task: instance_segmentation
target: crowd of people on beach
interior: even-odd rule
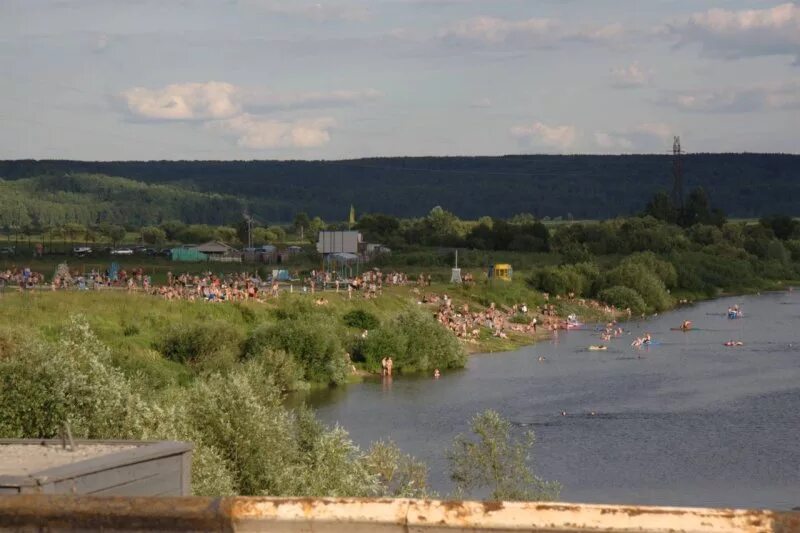
[[[44,283],[44,276],[40,273],[34,272],[29,268],[16,268],[10,269],[0,272],[0,288],[7,287],[16,287],[22,289],[29,289],[40,285]]]
[[[540,328],[545,331],[556,332],[562,329],[567,329],[567,322],[559,316],[554,305],[546,303],[535,310],[530,309],[525,302],[499,309],[494,302],[481,311],[472,311],[467,303],[457,306],[448,295],[424,294],[419,302],[421,304],[434,304],[439,306],[436,315],[437,321],[454,333],[457,337],[473,343],[479,338],[482,327],[490,331],[493,337],[507,339],[509,331],[525,335],[535,335]]]

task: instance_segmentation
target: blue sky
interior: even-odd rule
[[[800,152],[800,2],[749,0],[265,0],[3,0],[0,13],[0,158],[155,159],[325,159],[402,155],[484,155],[528,153],[663,153],[671,148],[672,135],[680,135],[687,151]]]

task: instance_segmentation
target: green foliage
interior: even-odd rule
[[[350,311],[343,316],[343,321],[347,326],[363,330],[372,330],[377,328],[380,324],[378,318],[373,314],[367,311],[360,309],[356,309],[351,311]]]
[[[53,438],[60,433],[64,424],[68,423],[74,436],[78,438],[133,438],[141,428],[143,419],[147,412],[147,407],[120,372],[108,366],[109,350],[99,342],[82,317],[74,317],[63,331],[58,342],[52,346],[40,341],[28,341],[11,350],[7,357],[0,359],[0,436],[16,438]]]
[[[800,262],[800,239],[794,239],[785,241],[784,246],[785,244],[787,250],[789,251],[791,260],[795,262]]]
[[[246,365],[249,371],[269,379],[282,391],[292,391],[303,387],[304,370],[294,357],[284,351],[271,349],[265,347],[252,356],[250,361]]]
[[[425,496],[427,484],[425,466],[395,449],[379,443],[368,455],[360,451],[341,428],[330,430],[321,425],[307,408],[291,412],[284,407],[282,396],[258,357],[225,374],[211,373],[198,377],[188,388],[167,390],[146,401],[139,393],[149,386],[147,382],[129,379],[109,364],[109,350],[97,339],[82,317],[73,318],[54,343],[26,337],[1,334],[3,350],[0,360],[0,438],[45,438],[57,436],[67,421],[75,438],[118,439],[167,439],[192,441],[195,445],[192,469],[193,492],[197,495],[347,496]]]
[[[344,384],[349,370],[344,349],[336,331],[331,323],[323,320],[312,321],[290,318],[273,325],[262,326],[253,332],[246,343],[244,353],[249,356],[257,355],[265,348],[281,350],[293,356],[303,370],[304,379],[311,382],[337,384]]]
[[[578,296],[589,296],[593,294],[600,277],[600,273],[596,266],[590,263],[583,263],[575,265],[564,265],[557,267],[545,267],[538,270],[528,279],[528,283],[536,289],[555,295],[567,295],[572,293]]]
[[[771,215],[760,219],[759,222],[762,226],[771,229],[776,238],[784,241],[790,239],[800,237],[800,221],[798,221],[789,216],[783,215]]]
[[[645,214],[654,218],[670,223],[676,223],[679,215],[679,211],[672,201],[669,195],[665,192],[659,190],[652,198],[645,207]]]
[[[622,261],[621,265],[637,264],[642,266],[647,270],[656,275],[664,284],[669,289],[677,286],[677,273],[675,267],[670,262],[660,259],[652,252],[641,252],[630,255]]]
[[[448,453],[451,470],[451,478],[455,482],[459,496],[472,494],[476,490],[485,489],[489,491],[489,499],[497,501],[551,501],[558,498],[561,486],[557,483],[544,481],[535,474],[530,464],[535,438],[533,432],[526,432],[520,440],[511,435],[511,424],[494,411],[488,410],[475,416],[470,423],[473,436],[458,435]]]
[[[532,318],[525,314],[518,313],[514,315],[508,320],[512,323],[517,324],[529,324]]]
[[[393,357],[393,368],[401,373],[406,362],[405,357],[408,343],[408,339],[405,334],[398,329],[389,325],[378,329],[370,333],[367,339],[360,342],[355,351],[357,357],[363,361],[366,369],[371,372],[376,373],[381,371],[381,360],[386,357]],[[397,356],[402,353],[402,357]]]
[[[154,226],[146,226],[141,229],[141,235],[144,242],[148,244],[159,246],[163,244],[166,240],[166,232],[162,229],[158,227]]]
[[[359,348],[365,360],[367,368],[372,371],[379,371],[381,358],[392,357],[395,369],[399,372],[412,372],[434,370],[432,369],[462,368],[467,361],[463,348],[452,334],[439,324],[427,313],[414,309],[403,313],[390,323],[372,332]]]
[[[606,275],[606,285],[611,286],[624,286],[635,290],[643,299],[649,311],[661,311],[669,308],[672,304],[672,300],[662,280],[651,270],[639,261],[628,261],[621,264]]]
[[[423,499],[433,497],[427,484],[428,469],[426,465],[413,457],[403,453],[393,441],[376,441],[370,448],[365,458],[366,468],[372,475],[377,476],[382,490],[380,496],[403,498],[418,498]]]
[[[646,303],[638,292],[631,288],[617,285],[608,288],[601,291],[598,295],[599,300],[622,310],[630,308],[633,315],[639,315],[645,312],[647,308]]]
[[[52,176],[44,192],[18,194],[33,206],[36,200],[55,202],[47,197],[69,196],[69,204],[37,211],[50,212],[60,223],[78,220],[69,216],[73,211],[84,224],[96,222],[102,214],[120,222],[144,221],[145,225],[176,218],[194,223],[229,223],[239,220],[245,203],[255,218],[288,222],[300,210],[328,219],[343,220],[345,207],[357,196],[359,213],[376,212],[405,217],[424,217],[436,202],[464,218],[475,220],[481,216],[508,217],[515,213],[534,212],[540,218],[573,215],[578,219],[598,219],[638,212],[657,190],[669,185],[670,158],[657,155],[593,156],[520,155],[504,157],[436,157],[364,159],[348,165],[338,161],[154,161],[150,162],[0,161],[0,176],[10,180],[40,176]],[[797,174],[800,156],[783,154],[692,154],[684,157],[685,181],[714,192],[713,204],[726,206],[732,216],[755,217],[774,212],[797,214],[796,198],[800,195],[800,184],[790,178]],[[65,173],[106,174],[137,180],[134,185],[110,183],[94,185],[94,191],[65,179]],[[0,214],[0,225],[16,216],[16,199],[0,190]],[[369,175],[369,194],[358,194]],[[90,202],[77,199],[83,194],[91,197]]]
[[[587,262],[591,261],[591,253],[585,243],[579,243],[569,242],[559,250],[564,264],[573,264]]]
[[[191,322],[177,323],[169,326],[156,343],[154,347],[168,359],[180,363],[196,364],[205,369],[223,370],[233,365],[239,356],[242,337],[238,330],[231,327],[228,323],[221,321],[211,321],[207,322]]]
[[[758,283],[752,265],[748,260],[719,254],[711,254],[700,252],[680,252],[672,255],[671,260],[678,274],[678,288],[685,290],[711,296],[715,295],[719,288],[725,288],[731,290],[739,290],[757,287]]]

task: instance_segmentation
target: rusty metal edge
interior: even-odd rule
[[[174,497],[101,497],[62,495],[13,495],[0,497],[0,528],[72,529],[81,530],[97,530],[104,529],[119,530],[190,531],[207,530],[233,532],[231,508],[233,504],[230,498]]]
[[[59,495],[0,495],[0,527],[34,528],[143,530],[164,531],[204,530],[227,531],[264,529],[292,524],[300,530],[336,524],[347,530],[348,525],[394,527],[401,531],[431,528],[460,530],[545,531],[625,532],[638,531],[665,532],[669,531],[767,533],[794,533],[800,531],[800,512],[785,511],[595,505],[565,503],[515,502],[475,502],[401,499],[234,497],[226,498],[180,497],[102,497]]]

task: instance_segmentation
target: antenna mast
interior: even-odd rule
[[[682,153],[679,135],[674,137],[673,152],[673,182],[672,199],[675,207],[682,211],[684,207],[683,174]]]

